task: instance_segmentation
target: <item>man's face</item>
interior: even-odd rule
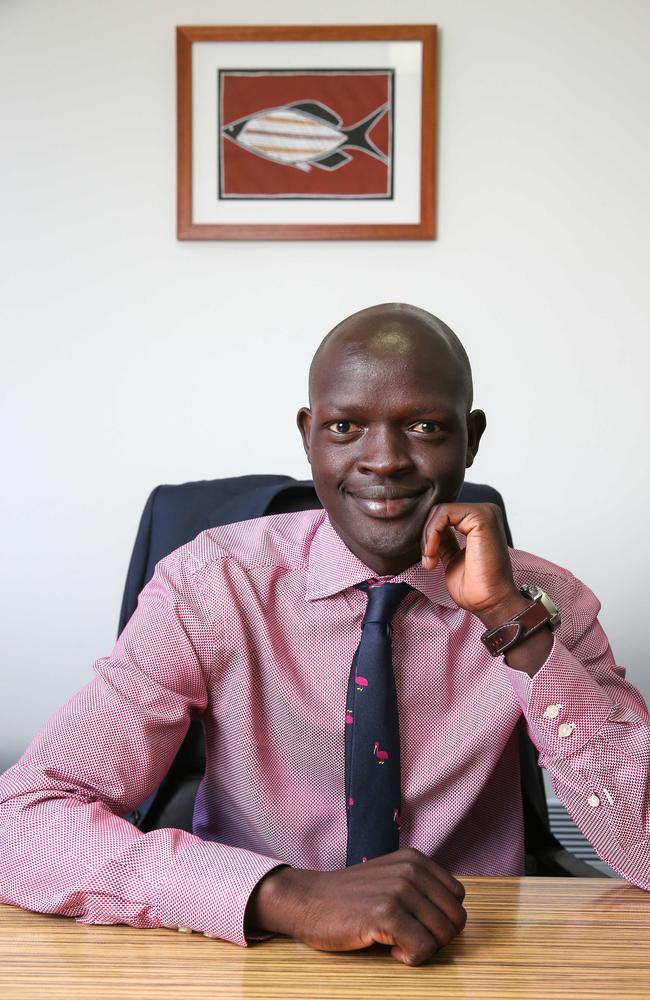
[[[420,559],[422,530],[432,505],[456,500],[466,469],[473,461],[485,422],[481,411],[467,412],[467,399],[456,360],[446,348],[436,353],[429,344],[403,342],[400,350],[398,337],[394,349],[374,349],[355,344],[329,351],[319,365],[312,387],[312,410],[301,409],[298,420],[318,496],[339,536],[356,556],[378,574],[397,574]]]

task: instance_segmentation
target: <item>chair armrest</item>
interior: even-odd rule
[[[526,870],[528,874],[542,876],[554,876],[592,878],[607,878],[605,874],[561,847],[549,847],[536,850],[534,857],[527,856]]]

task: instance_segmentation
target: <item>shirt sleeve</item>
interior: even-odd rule
[[[572,576],[573,594],[562,620],[568,619],[567,627],[556,633],[549,657],[533,678],[504,664],[527,721],[529,733],[540,754],[538,763],[550,773],[556,794],[600,857],[626,880],[650,891],[650,719],[642,695],[625,680],[625,670],[616,664],[606,636],[597,618],[601,605],[590,590]]]
[[[143,833],[122,818],[154,791],[166,774],[194,716],[200,716],[207,706],[207,677],[215,654],[215,623],[198,578],[177,551],[158,564],[154,577],[140,596],[138,607],[110,656],[94,663],[95,678],[71,698],[41,730],[18,763],[0,778],[0,901],[31,910],[73,916],[79,923],[191,929],[244,945],[244,913],[251,892],[259,880],[282,862],[249,851],[211,842],[177,829],[161,829]]]

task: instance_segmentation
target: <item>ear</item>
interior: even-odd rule
[[[297,423],[303,442],[303,446],[308,460],[311,465],[310,452],[310,438],[312,419],[312,415],[310,409],[306,407],[302,407],[298,412],[297,417]]]
[[[481,438],[486,428],[487,423],[485,413],[481,410],[474,410],[467,416],[467,423],[468,439],[466,457],[466,469],[472,465],[478,451]]]

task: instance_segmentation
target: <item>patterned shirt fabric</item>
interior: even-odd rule
[[[70,915],[83,923],[123,923],[142,928],[181,927],[244,944],[245,905],[260,877],[282,863],[313,870],[343,869],[346,852],[344,741],[347,684],[367,601],[356,585],[374,575],[342,543],[323,510],[273,516],[211,529],[161,561],[110,656],[95,661],[95,677],[44,726],[18,763],[0,779],[0,900],[40,912]],[[479,639],[484,625],[450,600],[441,566],[427,572],[417,563],[393,580],[411,585],[392,622],[393,665],[399,704],[402,784],[401,847],[414,846],[457,875],[521,875],[525,867],[515,725],[522,712],[560,799],[605,862],[634,884],[650,890],[650,719],[640,694],[624,679],[596,617],[600,606],[591,591],[565,570],[528,553],[511,550],[516,583],[534,582],[551,595],[563,613],[550,655],[533,679],[490,656]],[[196,798],[193,834],[171,828],[142,833],[123,818],[156,788],[165,775],[193,717],[203,718],[208,764]]]

